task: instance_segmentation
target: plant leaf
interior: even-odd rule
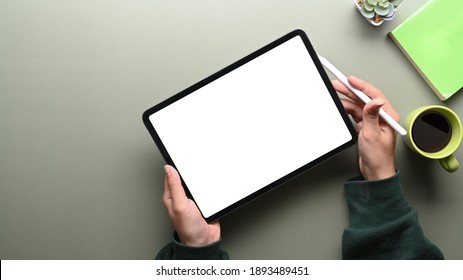
[[[369,12],[374,10],[374,6],[373,6],[366,1],[364,1],[362,8],[363,9],[365,9],[366,11],[370,11]]]
[[[389,8],[385,8],[380,6],[375,6],[374,10],[378,15],[383,16],[387,15],[389,12]]]
[[[393,5],[389,5],[389,12],[383,17],[392,17],[394,15],[395,11],[395,9]]]
[[[389,0],[390,3],[396,7],[404,1],[402,0]]]
[[[391,4],[388,2],[381,2],[380,1],[379,6],[386,8]]]
[[[375,14],[376,13],[372,10],[373,11],[369,11],[363,8],[365,7],[363,5],[361,10],[360,8],[361,15],[362,14],[364,17],[369,18],[373,18]]]

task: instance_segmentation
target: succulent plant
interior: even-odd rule
[[[404,1],[402,0],[359,0],[358,2],[361,7],[360,11],[364,17],[372,19],[380,17],[381,18],[385,18],[393,16],[395,12],[396,7]]]

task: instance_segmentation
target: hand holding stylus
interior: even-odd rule
[[[357,89],[350,84],[346,76],[340,71],[324,57],[318,54],[319,59],[323,66],[327,69],[342,83],[363,102],[366,104],[370,102],[371,98],[361,90]],[[387,113],[384,110],[380,109],[379,114],[383,120],[387,123],[401,135],[403,136],[407,134],[406,130],[396,121]]]
[[[380,109],[383,108],[391,117],[395,122],[399,122],[399,116],[382,92],[368,83],[351,75],[348,79],[349,84],[356,89],[366,93],[373,99],[365,105],[348,87],[336,80],[332,82],[334,89],[348,98],[341,100],[347,113],[351,115],[354,120],[357,124],[356,127],[358,134],[359,165],[361,172],[366,180],[376,180],[385,179],[391,177],[396,173],[394,157],[397,135],[396,131],[383,120],[379,118]]]

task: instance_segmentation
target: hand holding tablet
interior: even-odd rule
[[[143,115],[143,120],[165,160],[179,171],[186,194],[195,202],[206,221],[211,222],[302,173],[355,143],[357,135],[313,48],[304,32],[297,29],[146,111]]]
[[[220,225],[218,220],[207,224],[193,201],[186,197],[179,175],[175,169],[168,165],[164,166],[165,175],[163,203],[176,230],[181,243],[190,246],[202,246],[216,242],[220,239]]]

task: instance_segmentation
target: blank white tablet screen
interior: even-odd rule
[[[204,217],[207,218],[323,155],[350,141],[352,137],[329,92],[300,37],[297,36],[151,115],[149,118]]]

